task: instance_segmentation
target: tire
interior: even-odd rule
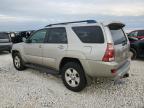
[[[13,56],[13,63],[15,68],[20,71],[27,69],[26,68],[24,65],[24,63],[19,53],[15,53]]]
[[[67,88],[72,91],[76,92],[80,92],[82,90],[86,87],[86,83],[87,83],[83,68],[82,67],[79,63],[73,62],[68,62],[70,63],[66,63],[62,68],[62,78],[63,82],[66,87]]]
[[[135,49],[130,49],[131,59],[133,60],[137,58],[137,53]]]

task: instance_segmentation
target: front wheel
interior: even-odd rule
[[[70,90],[75,91],[73,92],[78,92],[84,89],[86,85],[86,79],[82,66],[78,63],[72,62],[68,62],[70,63],[65,64],[63,68],[62,69],[62,79],[65,86]]]
[[[25,69],[24,63],[19,53],[15,53],[13,57],[13,63],[15,68],[20,71]]]

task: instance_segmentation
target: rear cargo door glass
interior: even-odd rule
[[[72,27],[73,30],[79,38],[83,43],[104,43],[104,38],[102,30],[99,26],[79,26],[77,27]]]
[[[115,45],[125,43],[127,42],[127,39],[122,29],[117,29],[119,30],[110,30],[112,35],[113,40]]]

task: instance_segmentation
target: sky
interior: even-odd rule
[[[85,20],[90,19],[97,20],[98,22],[103,21],[120,21],[126,24],[125,30],[129,30],[140,29],[144,29],[144,0],[0,0],[0,31],[12,31],[33,30],[41,28],[51,23],[55,23],[69,21]]]

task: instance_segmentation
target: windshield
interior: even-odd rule
[[[121,44],[122,43],[127,42],[127,39],[122,29],[117,29],[119,30],[110,30],[112,35],[113,40],[115,45],[117,44]]]

